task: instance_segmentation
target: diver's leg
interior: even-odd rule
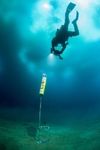
[[[72,21],[72,23],[74,27],[74,36],[79,35],[79,30],[77,25],[77,21],[79,17],[79,14],[77,10],[76,14],[76,18]]]
[[[67,30],[68,30],[68,26],[70,22],[69,19],[69,13],[70,13],[66,8],[65,16],[65,20],[64,24]]]
[[[72,23],[77,22],[77,21],[79,17],[79,13],[80,12],[76,11],[76,17],[72,22]]]
[[[64,23],[68,29],[69,21],[69,13],[73,10],[76,5],[77,4],[75,4],[71,2],[70,2],[67,7],[66,9],[65,16],[65,23]]]

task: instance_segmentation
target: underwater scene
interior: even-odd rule
[[[0,150],[100,150],[100,0],[89,0],[85,1],[79,0],[0,0]]]

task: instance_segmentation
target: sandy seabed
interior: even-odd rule
[[[59,125],[51,124],[49,128],[38,130],[37,125],[38,124],[31,121],[22,121],[17,119],[16,121],[13,119],[9,119],[9,115],[8,118],[4,117],[1,117],[0,122],[0,150],[100,150],[100,121],[99,119],[86,122],[84,121],[79,124],[71,126],[69,125]],[[1,116],[3,113],[0,114],[0,115]]]

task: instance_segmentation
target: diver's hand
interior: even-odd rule
[[[59,56],[59,59],[63,60],[63,57],[61,55],[57,55]]]

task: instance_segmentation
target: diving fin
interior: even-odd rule
[[[73,10],[76,5],[77,4],[75,4],[71,2],[70,2],[67,7],[67,11],[70,12]]]

